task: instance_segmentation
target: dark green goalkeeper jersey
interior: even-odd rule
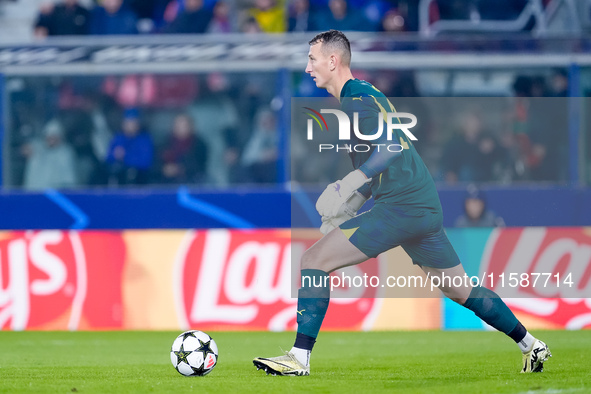
[[[377,144],[383,144],[379,150],[375,147],[367,152],[355,152],[354,150],[349,153],[354,168],[359,169],[372,179],[370,186],[372,195],[376,203],[383,203],[394,204],[397,208],[406,211],[427,211],[441,213],[442,209],[434,182],[425,164],[418,154],[412,142],[401,129],[393,129],[391,140],[387,140],[387,130],[386,125],[387,113],[397,112],[386,96],[368,82],[356,79],[351,79],[344,84],[340,95],[341,109],[348,114],[353,124],[354,112],[358,112],[359,132],[364,135],[374,135],[378,129],[378,121],[380,112],[384,115],[383,132],[379,140],[372,141],[362,140],[351,133],[351,145],[362,144],[368,145]],[[385,147],[394,144],[390,150],[402,150],[398,153],[389,152]],[[415,143],[420,143],[420,135],[418,135]],[[399,123],[398,119],[394,117],[393,122]],[[409,120],[401,121],[406,124]]]

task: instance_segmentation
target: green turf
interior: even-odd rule
[[[554,356],[541,374],[520,374],[521,354],[511,340],[496,332],[413,332],[321,333],[312,358],[312,375],[308,377],[280,377],[268,376],[253,367],[251,359],[256,356],[274,356],[280,354],[279,346],[290,349],[294,333],[228,332],[210,332],[220,348],[220,361],[211,374],[205,377],[184,378],[174,370],[169,359],[169,348],[178,333],[164,332],[0,332],[0,392],[102,393],[247,392],[263,393],[308,392],[362,393],[385,392],[414,393],[591,393],[591,331],[539,331],[533,333],[549,344]]]

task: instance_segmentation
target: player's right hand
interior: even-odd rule
[[[333,224],[331,218],[329,217],[323,216],[322,219],[322,224],[320,228],[320,232],[324,235],[328,234],[329,233],[333,230],[338,227]]]
[[[336,216],[322,216],[322,224],[320,228],[321,233],[325,235],[345,222],[356,216],[357,212],[363,205],[367,199],[362,194],[355,190],[341,206],[338,211]]]
[[[336,217],[343,206],[356,191],[365,183],[371,181],[371,178],[368,179],[360,170],[354,170],[341,180],[334,183],[329,184],[317,201],[316,206],[317,211],[321,216]]]

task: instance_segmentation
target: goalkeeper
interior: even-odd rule
[[[317,201],[316,207],[323,220],[321,230],[326,235],[303,254],[301,265],[301,275],[313,279],[298,291],[297,319],[298,327],[294,346],[285,355],[271,358],[254,358],[255,366],[275,375],[309,375],[311,353],[329,304],[330,291],[327,278],[330,272],[348,266],[357,264],[400,245],[418,266],[431,276],[464,277],[465,272],[442,227],[443,215],[435,185],[426,167],[406,134],[401,129],[394,129],[391,142],[401,145],[400,153],[383,149],[366,152],[349,152],[354,170],[342,179],[328,186]],[[332,30],[318,35],[311,40],[306,71],[320,88],[325,88],[333,96],[339,98],[342,110],[348,114],[358,112],[359,130],[366,135],[375,135],[378,115],[382,112],[385,120],[388,112],[396,111],[385,96],[368,82],[353,78],[350,69],[351,54],[349,41],[341,31]],[[474,312],[482,320],[514,340],[523,354],[522,372],[542,372],[544,363],[551,355],[547,346],[530,334],[501,299],[492,291],[483,287],[473,287],[465,282],[459,287],[442,285],[440,289],[444,295]],[[371,195],[375,200],[374,208],[356,217],[356,212]],[[324,283],[325,287],[313,287],[314,283]]]

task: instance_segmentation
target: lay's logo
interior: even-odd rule
[[[587,228],[558,228],[530,227],[528,228],[517,228],[495,229],[491,234],[484,253],[480,272],[490,274],[497,278],[492,289],[496,291],[514,311],[531,316],[531,318],[548,322],[548,328],[561,328],[574,329],[591,328],[591,231]],[[547,282],[540,280],[534,287],[532,281],[525,286],[502,286],[498,278],[503,272],[507,278],[511,273],[524,273],[533,278],[532,273],[545,273],[552,276]],[[555,280],[557,273],[560,278],[569,278],[568,282]]]

